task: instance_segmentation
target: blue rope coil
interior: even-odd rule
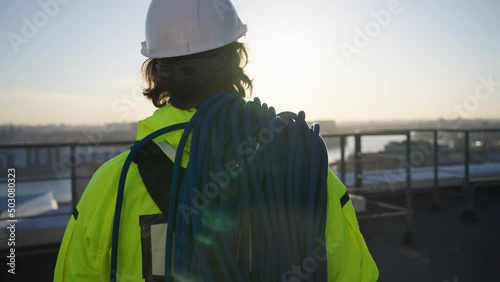
[[[220,93],[207,100],[197,111],[189,123],[167,127],[148,136],[133,146],[121,173],[114,218],[111,269],[111,281],[116,281],[118,234],[126,175],[135,154],[145,143],[167,132],[184,128],[179,144],[174,165],[169,205],[165,260],[165,281],[175,280],[186,281],[282,281],[286,272],[303,264],[304,259],[313,258],[316,241],[325,240],[328,160],[326,148],[319,132],[319,125],[308,126],[303,111],[297,115],[289,112],[277,114],[273,108],[261,103],[257,97],[252,101],[246,102],[235,94]],[[327,261],[318,261],[314,272],[308,274],[307,281],[327,281]],[[191,136],[189,163],[181,180],[179,176],[181,160],[189,136]]]

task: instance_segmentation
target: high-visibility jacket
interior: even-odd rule
[[[61,244],[54,273],[54,281],[109,281],[110,273],[112,230],[119,176],[128,152],[124,152],[101,166],[91,179],[70,219]],[[353,206],[347,195],[346,187],[330,170],[327,182],[327,216],[325,242],[316,242],[327,252],[328,281],[378,281],[378,270],[360,231]],[[147,265],[143,259],[144,246],[141,249],[141,216],[161,215],[161,211],[149,194],[141,178],[137,165],[133,163],[128,172],[124,195],[119,236],[117,281],[144,281],[143,274],[151,270],[144,269]],[[196,110],[180,110],[168,104],[154,112],[152,116],[138,123],[137,141],[160,128],[179,123],[189,121]],[[177,146],[183,131],[179,130],[165,134],[154,140],[158,142],[164,140],[173,146]],[[304,270],[295,273],[291,271],[283,276],[283,281],[300,281],[308,274]],[[186,168],[189,156],[189,139],[183,157],[182,166]]]

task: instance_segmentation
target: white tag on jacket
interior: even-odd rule
[[[157,224],[151,225],[151,250],[152,274],[156,276],[163,276],[165,273],[165,257],[166,245],[167,223],[163,224]]]
[[[173,162],[175,162],[177,148],[174,147],[167,142],[165,141],[160,141],[162,142],[158,142],[157,144],[167,157]]]

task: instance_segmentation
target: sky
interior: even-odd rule
[[[233,0],[234,5],[243,23],[247,24],[249,33],[241,39],[249,49],[250,63],[245,70],[255,82],[253,95],[280,111],[305,111],[308,120],[366,121],[372,120],[445,119],[468,118],[479,119],[500,118],[500,0],[365,0]],[[100,124],[137,121],[151,115],[155,108],[142,96],[140,68],[145,58],[140,53],[146,15],[150,1],[126,0],[99,1],[95,0],[5,0],[0,3],[0,124]]]

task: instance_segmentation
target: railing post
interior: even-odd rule
[[[342,182],[345,183],[346,179],[346,173],[345,154],[346,136],[341,136],[340,139],[340,151],[341,155],[340,166],[340,177]]]
[[[475,209],[475,195],[474,186],[470,182],[470,166],[469,168],[470,162],[470,132],[466,130],[464,133],[464,177],[462,185],[462,189],[464,202],[464,208],[461,215],[461,220],[467,222],[475,222],[478,220],[477,215]]]
[[[361,135],[357,134],[355,136],[355,165],[354,169],[355,179],[355,187],[362,187],[362,164],[361,139]]]
[[[412,171],[411,158],[411,137],[410,132],[407,132],[406,137],[407,141],[406,142],[406,160],[407,164],[406,169],[406,185],[407,187],[411,187],[412,179],[412,174],[411,176]]]
[[[76,194],[77,196],[77,191],[76,184],[77,186],[76,165],[76,150],[75,145],[71,145],[70,148],[70,155],[71,175],[71,185],[72,209],[75,209],[77,205],[77,199]]]
[[[464,181],[467,183],[471,182],[470,181],[470,173],[469,169],[470,157],[470,132],[468,131],[464,131],[465,134],[464,139]]]
[[[413,223],[412,195],[412,175],[411,152],[411,133],[409,130],[406,135],[406,195],[406,200],[407,214],[406,218],[407,224],[407,229],[404,235],[403,244],[413,246],[415,243],[415,233]]]
[[[439,183],[439,152],[438,135],[438,131],[434,129],[433,134],[433,148],[434,150],[433,155],[434,159],[433,161],[434,177],[433,181],[434,191],[432,206],[431,211],[433,212],[437,212],[439,211],[440,201],[440,197],[439,192],[440,194]]]

